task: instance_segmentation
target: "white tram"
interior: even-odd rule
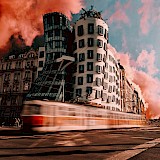
[[[139,127],[144,125],[145,123],[145,117],[144,115],[140,115],[129,113],[119,112],[91,106],[87,105],[83,105],[68,103],[57,102],[49,101],[33,100],[31,101],[25,101],[22,113],[23,125],[23,130],[30,130],[40,132],[53,132],[57,131],[78,130],[101,129],[114,128],[135,127]]]

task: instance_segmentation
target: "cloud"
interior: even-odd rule
[[[126,36],[123,34],[122,37],[122,46],[123,50],[126,50],[128,48]]]
[[[151,27],[151,25],[155,24],[159,21],[157,20],[160,20],[160,11],[159,7],[160,3],[159,1],[147,0],[141,0],[142,6],[142,7],[138,9],[138,14],[141,15],[140,23],[140,27],[142,32],[142,34],[147,35]]]
[[[141,8],[139,8],[138,13],[138,14],[142,15],[140,22],[140,27],[143,34],[147,34],[149,30],[150,24],[149,26],[149,21],[151,18],[151,12],[153,5],[153,1],[151,0],[141,0],[142,4],[143,4]]]
[[[122,22],[126,24],[130,24],[128,23],[130,22],[128,17],[126,13],[126,8],[127,10],[130,6],[131,1],[127,1],[129,2],[127,3],[122,6],[120,2],[118,0],[115,5],[115,11],[116,9],[115,13],[113,13],[110,17],[109,21],[110,23],[117,22]]]
[[[21,34],[27,45],[31,45],[33,39],[38,35],[43,34],[43,27],[42,18],[43,14],[50,12],[54,12],[55,11],[60,12],[64,14],[70,19],[71,19],[71,13],[78,13],[81,8],[84,7],[81,5],[83,5],[81,0],[67,1],[69,0],[59,0],[57,4],[57,0],[10,0],[1,0],[0,3],[0,37],[1,35],[0,42],[0,48],[4,47],[9,39],[13,34],[17,33]]]
[[[138,67],[143,68],[141,69],[145,68],[147,69],[147,73],[150,75],[154,75],[154,74],[158,73],[159,70],[155,67],[154,62],[155,64],[155,51],[152,50],[151,53],[149,53],[145,50],[142,50],[142,51],[137,58],[137,62],[136,62]]]
[[[142,62],[141,66],[149,68],[150,66],[146,65],[148,64],[151,65],[151,70],[147,69],[149,70],[149,73],[154,73],[157,69],[153,66],[154,58],[154,52],[153,50],[150,54],[145,51],[142,51],[140,55],[137,59],[136,61],[132,60],[130,56],[129,57],[129,53],[127,54],[120,52],[122,53],[117,52],[115,48],[110,45],[108,45],[108,47],[113,53],[117,59],[120,59],[120,63],[124,66],[126,73],[127,77],[132,83],[135,87],[135,88],[139,90],[139,92],[144,99],[146,108],[147,108],[147,114],[148,118],[156,116],[160,116],[160,90],[158,90],[158,89],[160,85],[160,80],[151,76],[153,74],[144,73],[146,72],[137,69],[138,66],[139,68],[140,62]],[[147,64],[145,64],[147,57],[151,59],[149,59],[147,60]]]

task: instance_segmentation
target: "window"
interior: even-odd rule
[[[83,31],[83,25],[79,25],[81,26],[78,26],[78,36],[82,36],[84,34]]]
[[[109,66],[109,71],[112,72],[112,66]]]
[[[84,46],[84,39],[80,40],[79,41],[79,48],[83,48]]]
[[[93,71],[93,62],[87,62],[87,71]]]
[[[52,17],[48,16],[50,17],[47,17],[47,22],[48,26],[52,26],[53,22],[52,21]]]
[[[77,42],[74,42],[73,45],[73,50],[75,51],[77,48]]]
[[[67,47],[66,41],[62,41],[62,48],[66,49]]]
[[[96,67],[96,71],[97,73],[101,73],[101,69],[102,71],[101,66],[97,65]]]
[[[76,89],[76,96],[81,97],[82,91],[82,89]]]
[[[87,74],[87,83],[92,83],[93,81],[93,74]]]
[[[107,38],[107,30],[105,28],[105,31],[104,36],[106,40]]]
[[[21,68],[21,62],[20,61],[18,62],[17,60],[15,67],[16,69]]]
[[[77,71],[77,64],[73,64],[72,71],[74,73],[78,72]]]
[[[53,59],[53,53],[49,53],[46,55],[46,59],[47,61]]]
[[[78,85],[83,85],[83,77],[78,77]]]
[[[84,53],[80,53],[79,56],[79,62],[86,60],[85,59],[85,54]]]
[[[94,39],[92,38],[88,38],[88,47],[90,47],[94,46]]]
[[[58,29],[56,29],[54,33],[55,33],[55,36],[60,36],[60,30]]]
[[[44,56],[44,51],[40,51],[39,58],[43,58]]]
[[[98,53],[97,54],[97,61],[102,61],[102,54]]]
[[[97,86],[101,86],[101,78],[96,78],[96,84]]]
[[[104,82],[103,85],[103,89],[106,90],[108,89],[108,83]]]
[[[66,26],[67,22],[65,17],[62,17],[62,25]]]
[[[115,102],[115,96],[113,94],[112,98],[112,102]]]
[[[99,35],[103,35],[103,27],[99,25],[98,26],[98,33]]]
[[[77,58],[77,53],[74,54],[75,60],[76,63],[78,59]]]
[[[30,86],[29,82],[25,82],[24,85],[23,91],[24,90],[29,90],[29,86]]]
[[[48,42],[48,46],[46,46],[50,49],[53,49],[53,43],[54,42],[50,41]]]
[[[20,72],[16,73],[16,71],[14,75],[14,80],[20,80]]]
[[[75,84],[76,84],[76,76],[72,77],[72,83]]]
[[[86,93],[90,95],[92,92],[92,87],[86,87]]]
[[[108,72],[105,72],[104,74],[104,78],[107,79],[108,79]]]
[[[84,73],[84,65],[79,65],[79,73]]]
[[[108,64],[109,63],[105,62],[105,66],[108,70]]]
[[[112,82],[112,76],[110,74],[109,78],[109,82]]]
[[[96,90],[96,93],[95,98],[98,99],[96,98],[101,98],[101,91]]]
[[[104,50],[107,51],[107,45],[108,44],[104,43]]]
[[[54,31],[50,30],[48,32],[48,38],[53,37],[53,32]]]
[[[93,34],[94,32],[94,24],[93,23],[89,23],[88,26],[88,34]]]
[[[112,86],[109,86],[108,92],[111,93],[112,93]]]
[[[113,92],[117,91],[116,90],[116,87],[114,85],[113,87]]]
[[[43,61],[39,61],[39,67],[43,67]]]
[[[97,41],[97,46],[100,48],[104,47],[103,46],[103,41],[99,39]]]
[[[60,41],[55,41],[55,48],[60,48]]]
[[[107,31],[107,43],[109,43],[109,35]]]
[[[87,50],[87,58],[89,59],[93,59],[93,50]]]
[[[30,75],[30,71],[26,71],[25,74],[25,78],[30,78],[31,74]]]
[[[107,99],[107,94],[103,92],[102,95],[102,101],[106,101]]]
[[[58,14],[56,15],[54,15],[54,23],[55,25],[59,25],[60,23],[60,18]]]
[[[15,84],[13,86],[13,90],[14,92],[18,92],[19,90],[19,85]]]
[[[31,66],[34,66],[34,62],[32,60],[30,63]]]

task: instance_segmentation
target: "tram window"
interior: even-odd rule
[[[42,105],[34,104],[29,104],[24,106],[24,109],[23,113],[26,114],[30,114],[28,115],[33,114],[40,114],[40,106]]]

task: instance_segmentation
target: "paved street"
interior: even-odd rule
[[[0,160],[14,160],[12,159],[21,160],[29,160],[27,159],[36,160],[40,159],[45,160],[55,159],[53,160],[69,160],[73,159],[80,160],[116,160],[114,159],[121,160],[129,159],[132,160],[149,160],[154,158],[154,160],[160,160],[160,151],[159,153],[160,145],[160,128],[148,126],[143,128],[120,129],[108,130],[94,130],[82,132],[62,132],[50,134],[36,135],[26,135],[22,134],[15,128],[0,128]]]

